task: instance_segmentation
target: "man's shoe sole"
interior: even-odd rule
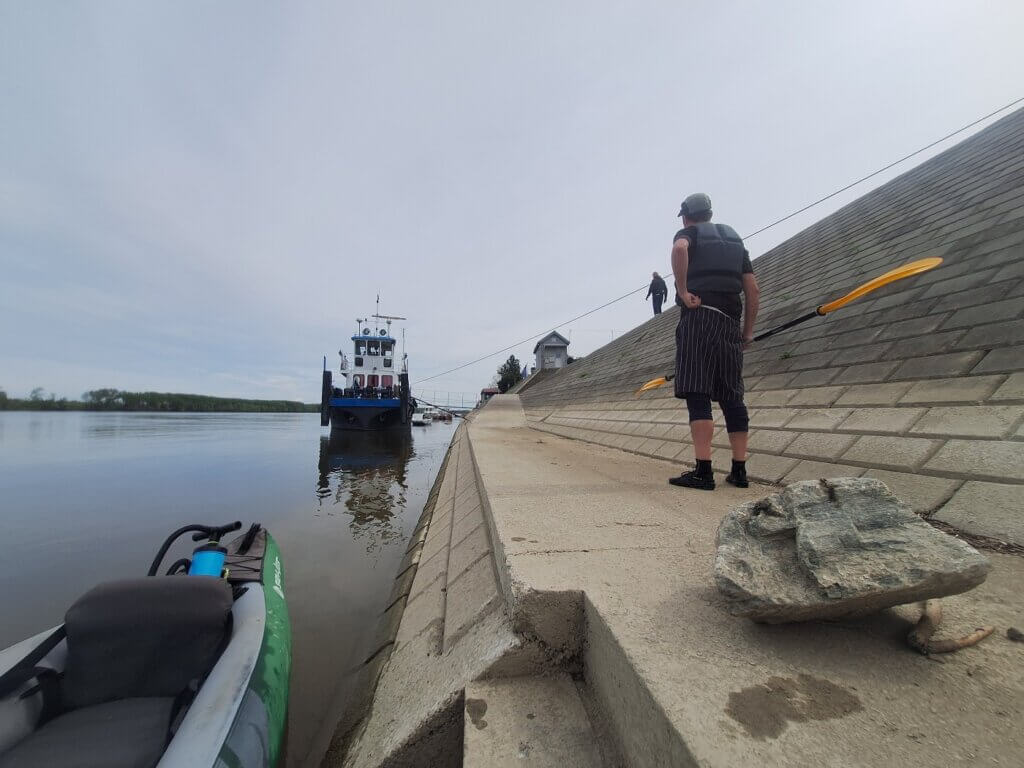
[[[672,482],[676,478],[671,478],[668,482],[672,485],[676,487],[686,488],[691,489],[709,491],[714,491],[716,486],[714,484],[701,486],[691,485],[680,483]]]

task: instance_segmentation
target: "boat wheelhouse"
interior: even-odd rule
[[[375,314],[368,318],[357,318],[357,331],[352,337],[351,360],[344,349],[339,350],[340,361],[339,372],[343,380],[340,387],[334,387],[332,372],[327,370],[325,357],[321,408],[321,422],[324,427],[330,424],[332,430],[371,430],[409,428],[415,404],[409,388],[406,354],[398,355],[398,340],[390,334],[393,320],[405,320],[400,317]]]

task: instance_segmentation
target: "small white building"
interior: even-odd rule
[[[567,363],[567,348],[570,341],[557,332],[553,331],[536,343],[534,350],[536,358],[536,369],[540,370],[565,367]]]

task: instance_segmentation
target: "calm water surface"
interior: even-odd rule
[[[392,580],[454,431],[452,424],[413,428],[412,437],[352,435],[329,441],[317,414],[162,414],[0,412],[0,582],[3,586],[0,648],[61,622],[66,607],[91,585],[109,578],[143,575],[165,535],[185,523],[263,522],[282,547],[293,640],[289,744],[289,765],[318,765],[347,700],[349,672],[369,654],[378,615],[385,609]],[[190,551],[191,541],[186,537],[180,551],[169,552],[165,564]]]

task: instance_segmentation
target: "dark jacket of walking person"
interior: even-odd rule
[[[712,212],[711,201],[707,194],[697,193],[687,197],[681,207],[684,227],[675,234],[672,255],[672,264],[677,286],[676,302],[681,308],[676,334],[675,397],[686,400],[697,468],[670,479],[670,484],[712,491],[715,487],[711,458],[711,441],[714,427],[710,401],[717,401],[723,413],[732,450],[732,468],[725,481],[740,487],[747,487],[746,460],[748,421],[742,374],[743,350],[751,341],[759,303],[759,291],[747,251],[740,236],[728,225],[711,223]]]
[[[667,286],[665,282],[657,272],[653,272],[651,281],[648,292],[645,299],[652,298],[654,315],[660,314],[663,303],[668,294]]]

